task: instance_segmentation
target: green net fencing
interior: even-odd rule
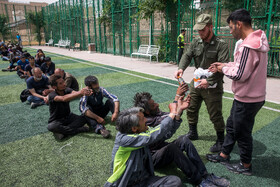
[[[36,32],[36,26],[42,22],[43,26],[40,31],[43,44],[53,38],[55,45],[61,40],[67,40],[71,41],[70,46],[73,47],[76,43],[83,50],[87,50],[89,45],[94,46],[94,50],[101,53],[107,53],[117,55],[130,56],[132,52],[137,52],[140,45],[156,45],[160,46],[159,57],[159,61],[164,62],[178,62],[178,57],[177,38],[182,28],[186,29],[185,40],[188,46],[194,38],[199,37],[198,33],[192,29],[198,16],[203,13],[207,13],[212,15],[214,33],[228,43],[231,60],[233,60],[233,53],[236,41],[231,34],[226,20],[230,13],[239,8],[244,8],[250,11],[253,21],[252,21],[254,29],[261,29],[265,31],[271,48],[269,52],[268,67],[268,76],[280,77],[280,58],[279,54],[280,46],[279,20],[280,16],[280,0],[174,0],[160,0],[158,1],[146,0],[60,0],[55,3],[46,6],[40,5],[35,6],[25,5],[7,4],[0,2],[0,14],[8,16],[9,30],[12,31],[5,35],[8,40],[16,40],[15,36],[18,31],[22,36],[24,45],[31,45],[38,44],[38,40]],[[33,12],[35,15],[35,23],[30,21],[27,17],[28,12]],[[143,12],[149,13],[149,16],[143,17]]]

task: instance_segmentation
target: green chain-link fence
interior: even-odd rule
[[[165,3],[164,9],[157,10],[146,19],[139,19],[138,17],[144,7],[140,5],[145,1],[137,0],[59,0],[59,1],[42,8],[42,15],[44,20],[45,26],[42,30],[46,42],[53,38],[55,44],[61,39],[64,40],[69,39],[72,47],[79,42],[81,50],[87,50],[88,44],[94,43],[97,52],[104,53],[109,53],[117,55],[130,56],[131,53],[136,52],[141,44],[160,45],[159,60],[163,62],[177,61],[178,54],[176,41],[180,31],[183,27],[187,30],[185,38],[188,46],[194,37],[198,37],[198,33],[193,30],[196,18],[202,13],[208,13],[212,15],[213,19],[214,33],[228,43],[232,60],[233,60],[233,52],[236,40],[231,36],[226,20],[230,13],[237,8],[244,8],[250,11],[253,19],[253,25],[254,29],[261,29],[266,32],[270,45],[271,49],[269,53],[268,72],[268,76],[273,76],[280,77],[280,62],[279,58],[280,42],[279,24],[280,16],[280,0],[179,0],[175,1],[173,0],[159,1]],[[23,40],[23,44],[35,44],[34,25],[28,22],[26,18],[26,14],[31,11],[39,14],[41,11],[41,6],[11,5],[7,5],[0,2],[0,14],[8,15],[9,21],[9,27],[11,31],[10,40],[15,40],[16,31],[21,33]]]

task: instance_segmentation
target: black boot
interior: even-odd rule
[[[198,138],[197,128],[197,124],[189,124],[189,132],[187,133],[187,137],[191,140],[197,140]]]
[[[224,140],[224,131],[220,131],[222,132],[216,132],[217,134],[217,139],[215,144],[210,148],[210,152],[219,152],[221,151]]]

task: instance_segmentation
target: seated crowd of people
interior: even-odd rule
[[[32,109],[45,104],[49,105],[50,118],[49,116],[47,129],[53,133],[55,139],[61,140],[68,136],[72,136],[84,132],[93,132],[101,135],[105,138],[111,138],[110,131],[105,128],[106,123],[105,118],[110,111],[112,115],[110,121],[115,122],[118,132],[116,136],[116,143],[113,149],[113,159],[122,165],[114,164],[114,169],[120,167],[124,167],[123,162],[127,157],[121,154],[120,149],[128,149],[134,156],[129,158],[130,162],[124,175],[119,180],[115,173],[109,178],[105,185],[106,186],[113,184],[117,186],[136,186],[134,185],[147,186],[150,184],[171,184],[167,186],[181,186],[181,179],[175,176],[160,177],[154,176],[154,168],[160,168],[168,165],[174,162],[179,169],[185,174],[187,180],[193,184],[203,186],[229,186],[230,182],[227,179],[216,176],[208,172],[197,151],[189,138],[185,135],[181,136],[174,141],[169,143],[165,141],[172,137],[182,122],[181,115],[188,106],[190,101],[190,96],[184,98],[185,92],[189,89],[187,84],[180,85],[177,90],[174,102],[169,105],[170,112],[163,112],[159,109],[159,105],[152,99],[152,95],[146,92],[138,93],[134,96],[134,107],[119,114],[120,104],[118,97],[99,85],[99,81],[97,77],[90,75],[83,80],[86,87],[79,90],[79,84],[77,80],[74,76],[60,68],[56,68],[50,57],[46,57],[43,51],[40,48],[34,58],[27,51],[23,52],[15,50],[15,52],[18,56],[14,56],[10,63],[6,71],[17,71],[17,74],[26,81],[27,89],[23,90],[21,94],[21,101],[30,103]],[[81,115],[72,113],[69,102],[80,97],[79,108]],[[16,61],[17,66],[13,66]],[[103,102],[104,97],[107,99]]]
[[[269,47],[266,36],[262,30],[254,31],[251,24],[251,18],[249,12],[244,9],[238,9],[227,18],[233,37],[244,40],[238,47],[234,55],[234,62],[229,62],[228,50],[225,42],[214,35],[211,14],[200,14],[194,27],[199,32],[200,38],[194,40],[182,57],[178,69],[175,73],[175,78],[180,78],[192,59],[213,74],[205,78],[200,77],[199,84],[195,86],[193,79],[189,87],[183,80],[178,87],[174,99],[169,105],[169,112],[162,112],[150,92],[143,92],[135,93],[133,107],[120,112],[120,101],[118,97],[100,86],[98,78],[92,75],[85,77],[84,82],[86,87],[80,90],[78,83],[74,76],[61,69],[56,69],[54,64],[49,57],[45,57],[44,52],[40,49],[34,59],[26,52],[19,55],[16,68],[12,66],[15,61],[11,60],[8,70],[17,70],[17,74],[22,78],[26,78],[27,89],[21,93],[21,100],[30,102],[32,108],[48,103],[50,115],[47,129],[53,133],[56,139],[60,140],[66,137],[86,132],[94,132],[101,135],[105,138],[111,137],[110,132],[105,127],[105,118],[110,111],[112,115],[110,121],[115,122],[117,132],[112,152],[112,174],[105,183],[105,187],[146,186],[182,186],[181,178],[174,176],[157,177],[153,170],[164,167],[175,162],[176,168],[180,169],[190,183],[201,187],[230,186],[230,181],[225,178],[217,176],[208,172],[191,140],[198,140],[197,126],[199,110],[203,99],[206,105],[210,119],[215,126],[217,137],[216,143],[210,148],[210,152],[218,152],[218,154],[207,154],[206,159],[212,162],[224,164],[230,172],[252,176],[252,129],[254,124],[255,116],[264,104],[265,96],[267,54]],[[225,126],[222,115],[223,74],[232,79],[232,84],[234,95],[233,105],[226,126],[226,136],[224,137]],[[173,136],[182,123],[181,115],[186,110],[190,131],[171,142],[166,141]],[[240,163],[230,163],[230,155],[236,141],[240,150]],[[79,108],[81,115],[72,113],[69,102],[80,97]],[[14,51],[13,55],[20,52]],[[108,100],[104,103],[104,97]]]

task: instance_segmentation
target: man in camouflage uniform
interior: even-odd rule
[[[194,88],[194,81],[192,80],[190,84],[190,90],[191,100],[190,105],[187,111],[187,116],[189,124],[189,130],[188,135],[191,140],[198,140],[197,126],[199,111],[202,101],[204,101],[206,105],[210,118],[213,124],[217,134],[217,141],[210,149],[211,152],[219,152],[221,148],[224,141],[224,133],[225,125],[224,120],[222,114],[222,106],[223,84],[223,74],[219,73],[216,73],[211,76],[205,79],[201,79],[198,86]],[[184,53],[180,62],[178,70],[175,73],[175,77],[182,76],[184,70],[188,67],[193,57],[195,64],[196,68],[208,69],[211,64],[217,61],[220,62],[229,62],[229,52],[227,43],[223,40],[214,35],[211,15],[207,14],[203,14],[198,17],[197,22],[193,28],[198,31],[200,38],[195,38],[190,45],[185,53]],[[210,86],[215,85],[216,83],[216,88],[207,88]]]

